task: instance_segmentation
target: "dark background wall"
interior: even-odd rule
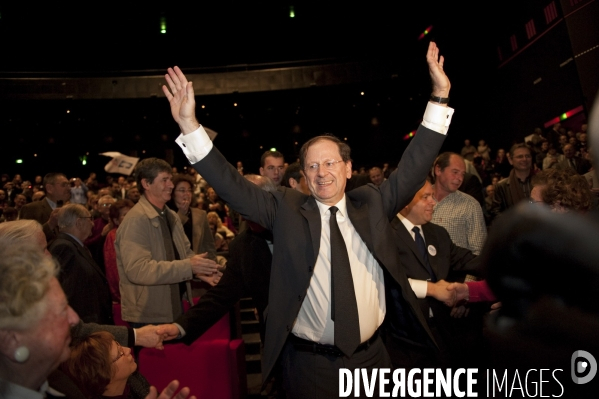
[[[460,150],[464,139],[487,139],[493,149],[517,141],[548,120],[583,103],[586,111],[576,117],[577,123],[584,122],[589,101],[597,90],[597,1],[508,0],[492,4],[476,5],[450,1],[431,1],[398,5],[376,1],[352,6],[341,2],[279,1],[247,2],[240,1],[177,3],[156,7],[144,3],[69,7],[54,3],[33,6],[20,2],[0,5],[0,123],[1,145],[0,171],[10,173],[39,174],[58,169],[73,175],[85,175],[91,171],[101,171],[108,159],[97,154],[104,151],[118,151],[130,155],[163,157],[180,167],[186,164],[173,141],[178,133],[159,85],[166,68],[177,63],[184,71],[210,83],[198,86],[201,122],[219,133],[215,142],[232,162],[242,160],[250,171],[257,171],[257,159],[264,150],[276,146],[293,162],[299,146],[308,138],[326,131],[348,139],[356,164],[365,166],[396,161],[409,141],[403,137],[418,126],[431,87],[424,58],[428,41],[436,40],[447,60],[445,69],[452,82],[451,105],[456,111],[444,149]],[[546,24],[544,9],[554,2],[558,18]],[[287,70],[311,71],[298,82],[295,75],[281,79]],[[528,39],[525,24],[534,18],[537,33]],[[519,48],[511,50],[510,36],[517,35]],[[166,21],[167,34],[159,33],[161,21]],[[231,80],[232,74],[243,74],[243,80]],[[137,81],[135,85],[123,85],[126,79]],[[80,158],[85,155],[88,163],[83,167]],[[430,25],[433,29],[426,35],[421,35]],[[288,17],[292,6],[296,18]],[[258,89],[250,85],[260,80]]]

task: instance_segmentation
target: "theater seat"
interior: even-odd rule
[[[236,399],[245,397],[247,393],[247,384],[245,366],[245,350],[242,339],[230,339],[229,313],[227,314],[193,343],[188,346],[182,343],[165,343],[164,350],[151,349],[145,348],[141,349],[138,358],[139,370],[159,392],[173,379],[177,379],[182,387],[187,386],[198,399]]]

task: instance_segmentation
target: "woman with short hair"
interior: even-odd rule
[[[115,340],[113,335],[105,331],[99,331],[73,343],[69,359],[61,365],[62,370],[70,376],[76,383],[81,391],[89,398],[124,398],[131,399],[144,398],[149,392],[149,384],[145,378],[129,378],[137,369],[137,365],[134,359],[130,348],[123,347]]]

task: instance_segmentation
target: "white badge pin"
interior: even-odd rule
[[[428,247],[428,251],[431,256],[436,256],[437,251],[435,247],[433,245],[429,245]]]

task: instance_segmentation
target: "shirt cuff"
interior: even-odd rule
[[[443,106],[428,102],[423,118],[422,125],[432,130],[442,134],[446,135],[449,127],[454,110],[453,108]]]
[[[427,281],[425,280],[419,280],[408,278],[409,283],[417,298],[421,299],[422,298],[426,298],[427,290]]]
[[[185,336],[186,334],[186,333],[182,326],[177,323],[173,323],[179,330],[179,336],[176,338],[179,339]]]
[[[203,127],[200,125],[198,129],[186,135],[180,134],[178,138],[175,141],[181,148],[184,154],[192,165],[200,161],[211,151],[213,144]]]

